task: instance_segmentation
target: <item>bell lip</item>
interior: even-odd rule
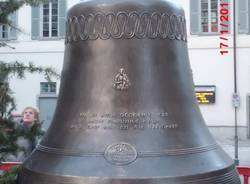
[[[76,182],[77,183],[80,181],[86,183],[86,184],[94,182],[97,183],[105,183],[111,181],[115,183],[117,179],[119,183],[122,182],[129,182],[133,181],[140,182],[156,180],[157,183],[174,181],[178,184],[183,184],[183,181],[188,182],[194,182],[198,184],[202,184],[198,182],[206,182],[212,179],[214,183],[217,179],[221,181],[228,181],[230,178],[232,182],[234,179],[236,182],[236,179],[240,181],[239,176],[234,164],[230,165],[230,166],[209,172],[190,175],[183,175],[171,177],[164,176],[166,177],[159,176],[149,177],[138,177],[118,176],[114,176],[110,177],[104,176],[101,177],[97,176],[82,176],[62,175],[58,175],[54,174],[54,175],[46,173],[33,171],[27,168],[22,167],[21,174],[27,174],[27,177],[32,176],[36,178],[36,179],[45,178],[46,183],[47,182],[51,181],[52,182],[47,184],[54,184],[61,181],[65,181],[69,182],[73,184]],[[20,179],[23,176],[21,175]]]

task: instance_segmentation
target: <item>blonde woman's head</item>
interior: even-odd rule
[[[24,108],[24,109],[22,113],[23,121],[26,124],[32,124],[37,121],[39,121],[39,114],[37,109],[33,107],[28,107]]]

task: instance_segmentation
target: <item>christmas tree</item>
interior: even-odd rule
[[[11,90],[9,85],[9,81],[10,77],[15,77],[20,79],[24,78],[26,73],[36,73],[43,74],[49,82],[51,77],[60,77],[54,69],[47,67],[36,66],[32,63],[24,64],[18,61],[12,62],[0,61],[0,164],[2,161],[6,161],[6,156],[10,154],[14,155],[19,151],[24,149],[17,144],[17,139],[20,137],[24,137],[30,139],[34,139],[42,135],[39,123],[35,123],[29,130],[30,131],[25,131],[17,125],[17,123],[13,120],[12,113],[16,106],[13,94]],[[13,13],[23,6],[26,5],[36,6],[49,0],[8,0],[6,1],[0,2],[0,25],[7,25],[19,31],[18,27],[15,27],[9,19],[8,20],[9,15]],[[0,184],[9,184],[16,183],[15,181],[17,176],[18,168],[13,167],[9,171],[2,174],[2,176],[0,172]],[[9,47],[14,49],[12,46],[8,45],[8,41],[0,41],[0,47]]]

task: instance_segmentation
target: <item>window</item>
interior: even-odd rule
[[[17,38],[16,34],[16,30],[15,29],[10,27],[10,26],[3,24],[1,24],[0,27],[0,40],[12,40]],[[15,14],[11,14],[9,17],[9,20],[12,22],[13,26],[17,26],[17,13],[13,13]]]
[[[8,38],[8,26],[6,25],[0,25],[0,34],[1,32],[0,38],[3,40]]]
[[[42,11],[43,20],[42,23],[42,33],[43,37],[57,37],[58,35],[58,1],[56,0],[51,0],[53,1],[43,4]]]
[[[219,7],[220,0],[190,0],[190,10],[191,14],[190,17],[191,21],[190,22],[191,29],[191,34],[218,34],[219,30],[219,11],[220,11]],[[228,1],[229,0],[224,0],[224,2]]]
[[[56,82],[41,82],[40,85],[40,93],[43,94],[49,94],[47,93],[51,94],[55,94],[56,92]]]
[[[31,29],[32,35],[32,39],[42,39],[57,38],[64,37],[65,33],[65,26],[66,6],[66,0],[52,0],[43,4],[38,7],[32,7],[32,31]]]

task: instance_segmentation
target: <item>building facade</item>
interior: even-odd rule
[[[237,110],[237,122],[239,126],[239,132],[240,138],[246,138],[249,136],[250,96],[250,4],[249,0],[240,0],[236,1],[236,42],[237,46],[236,53],[236,68],[234,64],[234,50],[233,39],[234,22],[233,9],[234,5],[232,0],[179,0],[185,11],[188,40],[188,45],[190,61],[197,92],[197,97],[200,102],[200,109],[207,124],[215,134],[219,136],[223,134],[224,136],[233,137],[234,133],[235,117],[235,109],[233,105],[233,95],[235,91],[235,82],[234,77],[236,72],[237,93],[240,98],[240,104]],[[67,10],[74,5],[81,2],[81,0],[53,0],[38,7],[25,6],[9,17],[22,31],[20,32],[12,29],[5,25],[0,25],[0,40],[8,43],[12,47],[0,47],[0,60],[11,62],[16,61],[20,61],[25,63],[32,62],[38,65],[55,67],[59,73],[62,70],[64,51],[65,19]],[[42,76],[38,75],[27,75],[26,80],[11,79],[11,85],[17,104],[17,112],[20,112],[26,106],[38,106],[43,115],[42,119],[46,122],[46,128],[51,120],[59,89],[60,81],[55,79],[54,83],[48,84]],[[236,105],[239,105],[236,99]]]

